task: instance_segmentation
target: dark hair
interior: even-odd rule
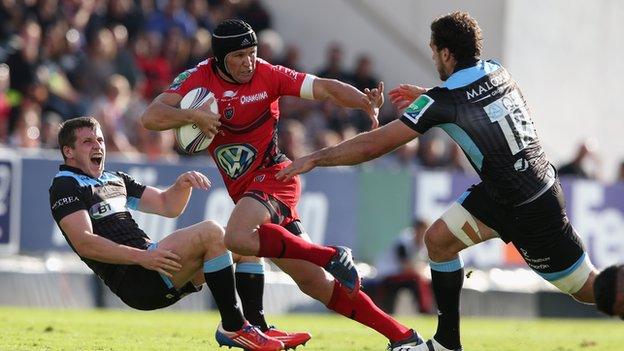
[[[235,81],[228,71],[225,62],[226,55],[231,52],[259,45],[256,34],[249,24],[241,20],[235,19],[226,19],[217,26],[213,32],[212,39],[212,47],[217,65],[222,72]]]
[[[447,48],[453,56],[457,62],[478,58],[481,54],[482,46],[482,33],[477,21],[470,16],[468,12],[455,12],[436,18],[431,24],[431,40],[438,50]]]
[[[602,312],[609,315],[613,315],[613,309],[616,298],[617,280],[618,273],[620,269],[624,269],[624,265],[613,265],[608,267],[598,274],[594,282],[593,290],[597,309]]]
[[[91,117],[78,117],[66,121],[61,124],[60,129],[58,135],[58,143],[64,160],[66,160],[66,157],[63,151],[64,146],[75,147],[76,137],[75,130],[82,128],[89,128],[93,129],[100,126],[99,122],[95,118]]]

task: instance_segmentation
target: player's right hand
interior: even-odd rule
[[[214,97],[209,98],[202,106],[197,109],[193,109],[187,110],[192,114],[192,118],[194,122],[207,137],[210,138],[214,137],[219,131],[218,127],[220,127],[221,123],[219,120],[221,116],[210,111],[210,105],[213,103]]]
[[[299,174],[306,173],[316,167],[314,159],[309,155],[308,155],[295,160],[289,165],[285,168],[278,172],[275,176],[276,180],[286,181],[290,179]]]
[[[195,171],[189,171],[182,174],[177,178],[176,183],[186,188],[197,188],[207,190],[210,188],[211,184],[210,180],[203,174],[199,172]]]
[[[395,106],[398,110],[402,110],[407,107],[422,94],[429,90],[429,89],[414,85],[406,84],[400,84],[399,86],[389,91],[389,96],[391,101]]]
[[[170,250],[159,248],[154,248],[156,249],[143,251],[138,263],[143,267],[147,269],[156,271],[170,278],[173,278],[172,272],[177,272],[183,267],[179,262],[182,258]]]

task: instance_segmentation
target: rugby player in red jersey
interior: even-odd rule
[[[378,127],[377,116],[382,101],[374,101],[351,85],[332,79],[324,79],[271,64],[257,57],[257,38],[252,28],[245,22],[238,20],[224,20],[213,32],[213,50],[215,55],[179,75],[167,91],[158,96],[148,107],[142,117],[143,126],[152,130],[167,130],[194,122],[209,137],[215,136],[208,149],[217,165],[231,197],[236,205],[227,224],[225,238],[226,245],[232,252],[244,256],[268,257],[293,278],[303,292],[325,304],[328,308],[370,327],[387,337],[393,346],[421,341],[419,335],[382,312],[360,289],[360,280],[349,249],[342,247],[327,247],[311,243],[300,222],[296,207],[301,191],[299,178],[295,177],[286,183],[276,180],[274,175],[291,163],[278,149],[276,131],[279,116],[278,98],[285,95],[317,100],[330,100],[343,107],[362,109],[370,116],[373,128]],[[261,312],[262,282],[250,283],[251,277],[261,275],[261,268],[237,270],[238,294],[256,295],[254,306],[241,295],[245,317],[270,335],[284,341],[286,347],[293,347],[310,338],[308,333],[291,335],[268,327]],[[215,94],[220,114],[214,114],[203,109],[179,110],[179,102],[188,91],[202,86]],[[247,268],[259,263],[253,259],[244,258]],[[238,273],[247,273],[246,282],[240,281]],[[240,289],[241,283],[247,285],[248,289]],[[327,275],[327,270],[336,280]]]

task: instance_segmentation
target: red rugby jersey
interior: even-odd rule
[[[215,136],[208,149],[218,167],[230,195],[236,201],[242,196],[251,181],[251,173],[259,168],[268,166],[282,161],[286,159],[277,146],[277,135],[276,130],[279,117],[278,100],[280,96],[288,95],[311,99],[314,76],[298,72],[282,66],[272,65],[261,59],[257,59],[255,73],[250,82],[243,84],[234,84],[226,81],[219,76],[212,58],[202,62],[195,67],[180,74],[166,92],[178,94],[182,96],[194,88],[203,87],[213,92],[217,100],[221,124],[221,132]]]

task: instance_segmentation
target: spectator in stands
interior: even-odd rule
[[[49,96],[45,105],[45,110],[53,110],[65,116],[74,116],[86,112],[85,104],[79,91],[72,84],[68,77],[67,70],[75,67],[73,65],[63,66],[64,58],[69,46],[66,39],[69,28],[68,24],[65,20],[60,20],[50,25],[44,35],[42,45],[40,49],[40,65],[37,70],[38,80],[45,84],[49,92]]]
[[[107,28],[102,28],[96,32],[92,38],[88,38],[89,40],[87,51],[87,59],[79,70],[78,75],[81,80],[79,84],[80,90],[90,98],[94,99],[104,94],[106,90],[108,80],[113,74],[117,73],[114,62],[117,55],[117,43],[111,30]]]
[[[236,4],[235,11],[237,17],[249,23],[254,30],[258,33],[264,30],[271,28],[271,16],[259,0],[241,0],[236,2],[231,1]]]
[[[14,147],[23,148],[40,148],[41,123],[40,119],[41,111],[41,106],[31,101],[28,102],[23,104],[20,110],[20,112],[15,123],[15,126],[9,139],[9,145]]]
[[[374,266],[378,269],[379,283],[375,296],[379,301],[383,310],[389,313],[395,313],[396,298],[399,292],[404,289],[411,292],[420,313],[433,313],[433,299],[430,281],[422,275],[422,271],[428,268],[427,262],[428,258],[424,241],[424,234],[430,224],[425,221],[415,217],[410,227],[404,229],[394,241],[391,246],[381,253]]]
[[[191,39],[189,57],[185,65],[183,66],[188,67],[197,65],[207,57],[211,51],[211,34],[207,29],[200,28]]]
[[[58,0],[38,0],[35,9],[35,14],[37,21],[41,26],[44,32],[46,32],[50,26],[57,22],[62,16],[60,12],[60,8],[58,5]]]
[[[270,29],[266,29],[258,33],[258,57],[263,59],[269,62],[279,62],[279,58],[281,57],[284,50],[284,45],[282,37],[275,31]]]
[[[112,31],[117,47],[117,54],[113,62],[115,68],[115,72],[124,76],[128,81],[131,87],[134,88],[137,84],[141,84],[141,82],[144,78],[142,73],[133,54],[128,45],[129,35],[127,28],[123,25],[119,24],[112,27]]]
[[[110,0],[107,5],[107,9],[104,15],[104,25],[110,28],[120,25],[127,29],[128,37],[130,41],[134,40],[145,24],[145,19],[138,6],[131,0]]]
[[[401,146],[391,153],[375,161],[374,165],[380,169],[398,171],[402,170],[411,171],[415,171],[421,167],[417,158],[419,146],[418,140],[413,140]]]
[[[25,95],[36,79],[36,71],[39,64],[39,52],[41,45],[42,33],[41,26],[33,19],[27,19],[22,25],[20,29],[19,35],[16,39],[16,44],[12,49],[14,50],[8,57],[6,62],[10,68],[11,81],[10,88],[17,91],[21,95]]]
[[[377,87],[379,80],[373,73],[372,70],[372,59],[368,54],[363,54],[358,57],[355,69],[351,75],[350,80],[355,87],[362,91],[367,88]]]
[[[41,119],[40,144],[42,148],[50,149],[54,149],[58,148],[57,136],[63,119],[57,112],[49,111],[44,113]]]
[[[326,147],[336,145],[342,141],[341,135],[336,132],[332,130],[324,130],[315,134],[314,141],[314,150],[318,150]]]
[[[295,159],[305,155],[309,151],[306,145],[306,138],[304,125],[300,122],[294,119],[289,119],[287,120],[281,121],[278,131],[279,137],[279,145],[282,152],[290,159]]]
[[[157,9],[149,15],[146,24],[146,30],[157,32],[164,36],[169,33],[172,28],[176,28],[180,29],[185,37],[191,37],[197,29],[197,24],[194,18],[186,12],[183,0],[166,0],[163,10]]]
[[[430,137],[426,135],[420,138],[420,147],[418,151],[418,156],[421,163],[425,168],[439,169],[444,167],[447,148],[448,147],[443,138],[436,134],[437,130],[435,130]]]
[[[349,81],[350,75],[343,68],[343,49],[341,43],[334,42],[329,44],[326,51],[326,61],[324,67],[318,71],[316,75],[323,78],[336,79],[342,81]]]
[[[585,179],[596,179],[597,175],[597,170],[596,168],[598,161],[595,151],[597,147],[597,142],[593,139],[587,139],[580,144],[574,159],[560,167],[558,170],[559,176],[572,176]]]
[[[171,67],[172,72],[176,73],[184,71],[187,68],[183,65],[187,62],[190,55],[190,40],[184,36],[182,30],[176,27],[172,27],[167,32],[163,42],[162,55]]]
[[[158,132],[147,130],[145,128],[139,127],[138,131],[139,136],[137,140],[140,146],[142,152],[150,161],[165,162],[175,162],[179,160],[179,156],[175,151],[175,139],[173,131],[168,131],[160,133]]]
[[[128,82],[122,75],[113,75],[107,80],[106,95],[99,98],[94,102],[92,114],[100,123],[103,133],[107,141],[107,150],[115,152],[136,153],[136,148],[128,141],[126,127],[123,118],[130,104],[131,90]]]
[[[370,89],[376,87],[380,80],[372,74],[372,61],[371,57],[365,54],[361,54],[357,60],[355,70],[350,75],[349,81],[358,89],[363,92],[366,88]],[[366,115],[359,111],[351,111],[350,116],[350,124],[356,127],[358,132],[370,130],[370,122]]]
[[[84,32],[95,13],[104,12],[104,3],[96,1],[63,1],[59,7],[62,17],[67,19],[71,27],[81,32]],[[55,6],[59,4],[55,4]]]
[[[294,70],[301,71],[300,56],[300,48],[293,44],[287,44],[285,51],[283,60],[279,64]]]
[[[167,87],[169,83],[173,78],[173,72],[170,63],[161,55],[162,45],[162,38],[159,33],[153,32],[146,32],[140,34],[134,45],[134,50],[138,65],[146,79],[143,88],[142,94],[144,99],[149,100],[158,94]]]
[[[189,15],[193,17],[198,27],[198,30],[202,29],[207,30],[211,32],[215,26],[215,22],[209,9],[208,1],[204,0],[188,0],[186,3],[186,10]]]
[[[448,145],[450,150],[450,155],[448,164],[446,167],[446,169],[452,172],[459,173],[472,173],[473,171],[468,160],[460,147],[456,143],[452,143]]]

